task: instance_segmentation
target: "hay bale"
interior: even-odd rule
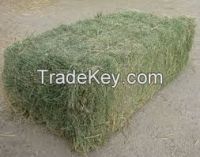
[[[130,116],[142,105],[148,100],[163,86],[170,82],[181,70],[187,62],[188,58],[188,53],[191,47],[194,31],[194,23],[193,19],[182,17],[175,18],[159,17],[149,14],[133,12],[125,12],[121,13],[116,13],[104,16],[100,15],[92,19],[81,21],[67,26],[63,25],[59,27],[36,36],[28,38],[20,42],[15,43],[6,49],[5,54],[4,83],[11,102],[18,109],[25,111],[26,115],[33,117],[36,121],[44,124],[50,129],[72,140],[74,149],[81,152],[86,152],[91,150],[102,144],[110,134],[124,126]],[[123,84],[121,80],[115,88],[110,85],[100,85],[94,82],[83,85],[78,84],[72,85],[66,84],[60,85],[45,83],[45,85],[41,85],[37,70],[39,69],[46,69],[50,72],[71,72],[74,70],[87,73],[88,69],[92,70],[99,69],[101,72],[97,75],[98,79],[104,72],[108,73],[121,74],[123,81],[129,72],[159,72],[163,74],[164,84],[136,85]],[[49,75],[45,75],[45,80],[49,80]]]

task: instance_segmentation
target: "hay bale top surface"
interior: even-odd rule
[[[55,63],[61,66],[64,62],[66,67],[70,66],[74,68],[79,66],[83,69],[91,68],[91,66],[100,66],[102,69],[109,68],[106,70],[114,68],[114,64],[123,64],[129,55],[134,54],[144,55],[150,51],[155,47],[162,44],[169,45],[172,39],[174,40],[172,35],[177,33],[182,34],[185,27],[187,27],[189,23],[184,17],[176,19],[166,18],[161,18],[151,15],[142,13],[130,12],[124,12],[122,13],[117,13],[106,16],[99,15],[95,17],[97,18],[82,21],[69,25],[62,25],[59,27],[37,36],[28,38],[19,44],[10,48],[14,51],[16,56],[19,55],[24,58],[25,58],[37,61],[33,65],[41,62],[38,60],[44,61],[51,60],[51,65],[55,58],[60,58]],[[167,42],[165,37],[170,35],[172,36]],[[113,63],[113,67],[107,67],[112,65]]]

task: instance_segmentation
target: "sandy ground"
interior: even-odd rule
[[[173,16],[182,15],[186,15],[195,17],[197,23],[196,34],[193,48],[191,53],[190,62],[188,66],[182,74],[171,84],[154,97],[152,101],[147,104],[138,112],[134,115],[128,126],[121,132],[114,135],[107,144],[98,150],[88,154],[88,156],[95,157],[199,157],[200,151],[200,72],[200,1],[198,0],[37,0],[33,1],[29,0],[0,0],[0,70],[2,73],[3,65],[3,50],[14,41],[22,39],[26,36],[34,32],[39,33],[57,26],[64,23],[69,23],[86,18],[91,17],[100,12],[106,13],[126,9],[135,9],[156,14]],[[13,120],[7,111],[3,97],[2,82],[0,82],[0,157],[74,157],[78,155],[70,151],[70,148],[66,141],[47,132],[43,127],[18,120]]]

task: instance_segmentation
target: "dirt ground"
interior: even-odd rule
[[[156,14],[173,16],[184,15],[195,17],[197,25],[194,45],[190,56],[190,63],[183,73],[171,84],[154,97],[152,101],[147,104],[138,112],[134,115],[128,126],[121,132],[116,134],[110,139],[108,143],[98,150],[88,154],[89,157],[199,157],[200,151],[200,26],[200,0],[34,0],[0,0],[0,70],[2,73],[3,65],[3,52],[6,47],[14,41],[22,39],[33,32],[38,33],[48,30],[61,24],[67,24],[82,19],[91,17],[100,12],[107,13],[120,10],[129,9],[139,10]],[[66,141],[50,133],[43,127],[16,119],[13,120],[7,111],[5,100],[3,97],[2,82],[0,80],[0,157],[75,157],[79,155],[70,151],[70,148]]]

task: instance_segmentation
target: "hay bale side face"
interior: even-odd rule
[[[170,82],[181,70],[187,62],[188,58],[188,53],[191,47],[194,31],[194,21],[188,18],[162,18],[147,14],[132,12],[124,12],[103,16],[99,16],[90,20],[86,20],[67,26],[63,25],[57,28],[37,36],[28,38],[21,42],[16,43],[6,49],[5,54],[4,81],[6,89],[12,103],[16,108],[21,109],[38,121],[43,123],[49,128],[71,138],[75,150],[82,152],[86,152],[102,144],[110,133],[117,130],[123,126],[132,113],[155,94],[163,85],[125,85],[120,81],[115,89],[108,85],[100,85],[93,83],[90,85],[60,85],[50,84],[40,85],[37,69],[48,69],[49,73],[54,72],[69,72],[73,71],[87,73],[89,70],[100,69],[101,73],[120,73],[124,79],[129,72],[159,72],[163,74],[164,82],[163,86]],[[49,80],[49,76],[45,76],[45,80]]]

